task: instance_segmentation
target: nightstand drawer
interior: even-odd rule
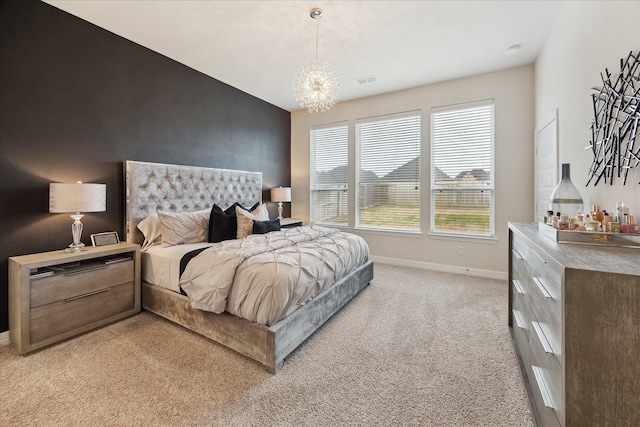
[[[66,299],[90,293],[106,287],[105,284],[113,286],[134,281],[134,261],[130,260],[113,264],[93,263],[84,265],[75,270],[57,273],[53,276],[33,280],[31,286],[31,308],[66,300]]]
[[[73,296],[61,301],[35,308],[30,311],[30,331],[32,344],[108,317],[134,308],[134,281],[130,283],[107,287],[103,285],[87,294]]]

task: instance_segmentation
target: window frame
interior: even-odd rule
[[[335,227],[348,227],[351,218],[349,214],[350,196],[350,189],[349,180],[350,170],[349,147],[349,128],[347,120],[339,122],[312,126],[309,131],[310,143],[310,175],[309,184],[310,188],[309,203],[309,214],[311,223]],[[344,146],[344,158],[346,170],[346,179],[344,188],[339,190],[343,197],[338,196],[338,203],[337,212],[340,213],[341,199],[345,200],[345,211],[346,220],[343,222],[335,222],[316,219],[317,212],[316,205],[317,201],[316,194],[319,191],[328,191],[323,189],[318,189],[315,179],[317,162],[316,141],[315,133],[321,130],[339,129],[345,133]]]
[[[383,232],[414,234],[422,234],[422,217],[423,195],[422,189],[423,187],[422,164],[423,158],[422,154],[423,138],[423,120],[422,111],[418,109],[408,111],[361,118],[355,120],[355,205],[354,217],[355,223],[355,229],[360,230]],[[364,226],[361,221],[361,209],[360,202],[362,195],[362,189],[360,173],[362,161],[361,125],[397,119],[414,118],[418,119],[417,126],[417,144],[416,155],[418,159],[418,177],[417,181],[418,187],[418,202],[417,213],[418,211],[417,229],[379,226],[366,224]]]
[[[429,178],[430,182],[429,205],[430,203],[429,234],[434,236],[482,239],[495,239],[495,206],[496,202],[495,197],[496,194],[495,187],[495,99],[486,99],[478,101],[435,107],[431,108],[430,133],[431,140],[430,147],[430,168],[431,172]],[[472,109],[482,107],[490,107],[490,146],[489,150],[490,174],[489,187],[467,186],[458,186],[453,188],[436,184],[434,179],[436,167],[436,157],[434,154],[436,148],[435,139],[435,129],[434,125],[435,117],[438,113],[445,113]],[[436,218],[436,207],[435,194],[442,190],[460,192],[488,192],[490,196],[489,199],[489,231],[486,233],[463,231],[458,232],[451,230],[436,230],[435,226]]]

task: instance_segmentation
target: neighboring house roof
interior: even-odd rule
[[[362,182],[374,182],[379,180],[379,177],[374,172],[365,170],[361,170],[360,173],[359,181]]]
[[[463,171],[458,174],[454,179],[460,179],[467,178],[465,179],[474,178],[479,181],[490,181],[490,173],[482,169],[473,169],[469,171]]]
[[[347,165],[342,165],[334,168],[328,171],[324,172],[317,172],[317,182],[320,184],[346,184],[348,181],[348,169]],[[379,178],[375,173],[371,171],[361,170],[360,182],[376,182]]]
[[[420,164],[419,157],[416,157],[403,165],[392,171],[380,179],[386,182],[416,182],[420,180]],[[436,166],[434,173],[434,177],[436,181],[441,180],[449,180],[452,178]]]
[[[439,168],[436,166],[435,168],[434,177],[436,181],[445,180],[449,180],[452,178],[449,176]]]
[[[389,173],[380,179],[386,182],[418,182],[420,179],[420,166],[419,157],[416,157],[394,170]]]
[[[324,172],[317,172],[317,182],[320,184],[346,184],[348,181],[348,169],[347,165],[341,165],[343,166],[338,166],[328,171]]]

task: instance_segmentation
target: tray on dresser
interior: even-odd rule
[[[622,247],[629,247],[640,248],[640,234],[616,233],[577,231],[559,230],[543,223],[538,223],[538,228],[541,233],[546,236],[557,242],[561,242],[587,244],[598,245]]]

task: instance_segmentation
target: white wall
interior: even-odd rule
[[[602,83],[600,75],[607,68],[612,74],[619,71],[620,59],[627,56],[630,51],[638,51],[640,47],[640,1],[570,1],[565,3],[535,65],[536,130],[543,125],[545,120],[558,108],[558,128],[559,164],[571,163],[571,179],[583,196],[585,209],[597,204],[609,211],[615,210],[615,201],[622,201],[630,207],[631,214],[640,219],[640,165],[632,170],[626,185],[622,186],[622,181],[616,180],[613,185],[600,183],[596,186],[585,187],[593,157],[590,150],[584,150],[589,145],[591,120],[593,120],[592,87],[600,87]]]
[[[303,218],[309,223],[309,183],[310,151],[309,128],[315,125],[339,122],[348,122],[350,137],[350,156],[355,156],[355,119],[414,110],[422,110],[422,173],[423,179],[422,234],[418,235],[349,230],[363,236],[369,244],[372,256],[400,261],[405,264],[497,277],[506,277],[508,257],[507,221],[533,221],[534,83],[534,66],[530,65],[501,71],[338,104],[328,112],[317,114],[300,111],[292,112],[292,216]],[[495,217],[496,239],[491,240],[448,238],[429,236],[430,111],[433,107],[481,100],[493,98],[495,103],[495,182],[496,198]],[[355,192],[351,192],[350,215],[355,216]],[[351,170],[350,187],[354,189],[355,175]],[[457,255],[459,245],[464,247],[464,255]]]

